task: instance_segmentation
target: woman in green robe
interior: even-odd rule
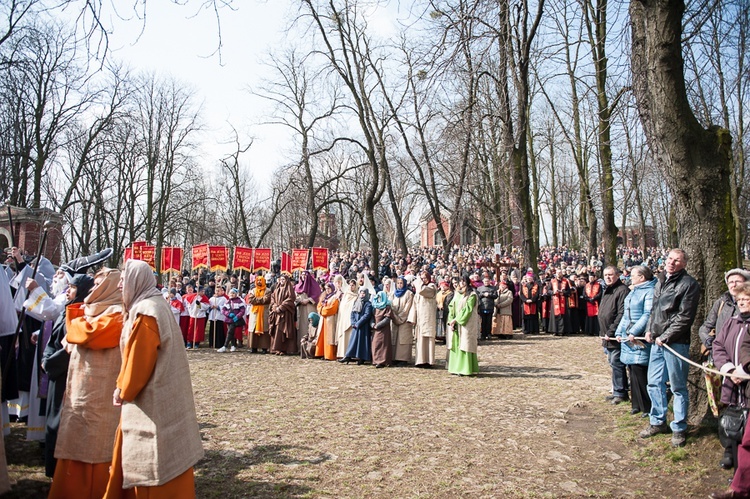
[[[448,324],[450,333],[446,335],[446,346],[449,351],[448,360],[448,371],[452,374],[467,376],[476,375],[479,371],[477,352],[477,348],[479,328],[479,316],[476,312],[477,296],[469,278],[464,278],[459,281],[454,298],[449,305]]]

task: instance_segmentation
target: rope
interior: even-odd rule
[[[678,353],[674,350],[668,345],[664,343],[662,346],[668,350],[677,357],[691,365],[700,369],[704,371],[716,374],[721,376],[746,380],[750,380],[750,375],[744,374],[723,373],[715,369],[712,369],[705,366],[699,364],[685,357]]]
[[[744,374],[722,373],[722,372],[697,363],[683,356],[670,347],[668,344],[664,343],[661,345],[678,358],[687,363],[706,372],[712,373],[723,377],[738,378],[736,379],[750,380],[750,374]],[[642,340],[646,341],[646,337],[634,337],[635,340]],[[596,339],[603,340],[606,338],[604,337],[595,337]],[[618,341],[615,337],[615,339],[610,338],[609,341]]]

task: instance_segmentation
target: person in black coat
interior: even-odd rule
[[[607,397],[614,406],[629,399],[629,387],[626,367],[620,360],[620,344],[615,338],[615,332],[624,314],[624,306],[625,298],[629,292],[629,288],[619,279],[619,270],[613,266],[608,266],[602,271],[606,287],[603,290],[598,312],[600,336],[604,337],[603,343],[612,371],[612,395]]]
[[[494,303],[498,296],[498,292],[496,287],[491,285],[491,281],[489,277],[484,277],[482,286],[478,287],[476,291],[479,301],[477,308],[481,319],[480,339],[485,340],[490,339],[492,328],[492,321],[494,310]]]

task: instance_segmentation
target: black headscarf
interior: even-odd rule
[[[67,304],[78,303],[83,302],[84,298],[89,294],[94,285],[94,279],[90,276],[86,274],[76,274],[71,279],[69,285],[72,286],[76,286],[77,290],[75,298]]]

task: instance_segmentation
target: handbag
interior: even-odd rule
[[[719,420],[719,428],[720,434],[724,436],[731,441],[738,442],[738,443],[742,441],[748,414],[748,409],[737,405],[730,405],[723,412]]]

